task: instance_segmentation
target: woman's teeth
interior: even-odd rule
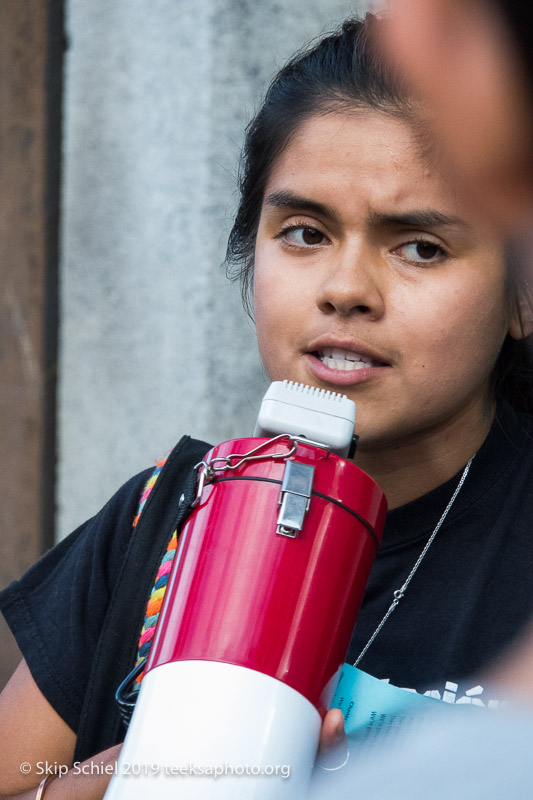
[[[350,371],[378,366],[377,364],[367,357],[358,354],[354,352],[339,349],[329,348],[325,348],[317,352],[317,356],[321,362],[332,369]]]

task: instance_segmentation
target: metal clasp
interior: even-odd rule
[[[280,495],[278,503],[280,507],[277,523],[276,533],[285,536],[295,538],[302,529],[305,515],[309,508],[315,467],[296,461],[287,461],[285,467]]]
[[[297,445],[295,438],[287,434],[281,434],[260,444],[245,454],[233,454],[217,457],[208,462],[202,461],[195,465],[194,469],[197,474],[198,483],[196,497],[189,507],[194,508],[200,501],[205,483],[214,480],[217,474],[225,471],[238,469],[243,463],[267,459],[277,460],[289,458],[296,451]],[[291,447],[285,452],[265,453],[264,451],[272,444],[277,442],[286,444],[291,443]]]

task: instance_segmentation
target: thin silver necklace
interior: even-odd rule
[[[459,482],[441,517],[419,556],[407,578],[401,587],[393,592],[393,601],[375,630],[352,666],[357,667],[360,662],[374,641],[393,612],[397,607],[404,596],[411,580],[418,569],[428,550],[445,520],[457,497],[464,483],[470,469],[474,457],[473,455],[465,467]]]

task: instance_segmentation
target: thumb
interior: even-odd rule
[[[348,741],[344,729],[344,718],[340,709],[331,709],[326,715],[322,726],[316,763],[321,768],[327,770],[334,770],[338,769],[344,765],[348,759]]]

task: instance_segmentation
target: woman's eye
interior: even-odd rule
[[[428,262],[432,262],[440,260],[446,256],[446,252],[438,245],[430,241],[422,240],[408,243],[396,249],[396,252],[409,261],[421,263]]]
[[[325,235],[316,229],[309,227],[300,226],[287,229],[282,233],[283,238],[291,244],[303,247],[317,245],[321,245],[325,239]]]

